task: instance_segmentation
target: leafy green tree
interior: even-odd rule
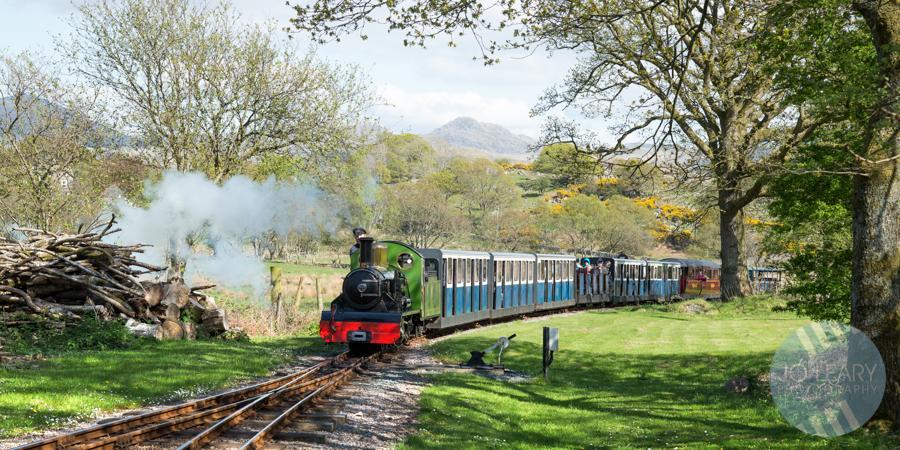
[[[560,204],[548,205],[543,212],[543,225],[550,241],[557,242],[561,249],[581,255],[590,255],[598,252],[617,253],[623,252],[631,256],[638,256],[646,253],[649,243],[654,242],[650,232],[654,224],[653,212],[624,197],[618,196],[602,201],[596,197],[579,194],[564,200]]]
[[[691,229],[690,241],[685,250],[688,255],[703,259],[714,259],[718,256],[720,241],[718,223],[716,215],[713,211],[708,211],[704,217],[700,218],[697,222]]]
[[[466,219],[449,203],[446,192],[432,181],[424,180],[417,182],[407,182],[386,186],[382,190],[378,208],[384,213],[379,227],[390,235],[419,248],[442,246],[459,237],[467,229]]]
[[[0,158],[3,162],[0,166],[0,223],[41,228],[52,232],[72,230],[79,222],[92,219],[101,207],[100,195],[106,186],[101,182],[102,174],[96,173],[96,162],[101,156],[100,145],[106,142],[107,130],[101,125],[103,116],[95,95],[77,86],[64,84],[59,76],[48,72],[48,68],[25,53],[11,57],[0,57]]]
[[[792,296],[787,305],[790,309],[817,320],[831,320],[850,322],[850,290],[852,249],[850,197],[852,187],[850,178],[824,174],[820,175],[787,175],[780,178],[773,186],[775,197],[769,207],[778,222],[769,233],[766,245],[768,252],[789,255],[783,266],[789,275],[789,283],[784,292]]]
[[[356,71],[321,62],[313,53],[300,54],[279,38],[276,27],[248,26],[224,3],[212,6],[184,0],[103,0],[81,4],[73,20],[74,35],[59,46],[61,51],[70,58],[75,73],[103,89],[118,114],[124,133],[135,138],[136,148],[155,168],[203,172],[218,182],[240,171],[248,163],[270,154],[291,155],[309,173],[319,172],[318,177],[332,176],[347,158],[363,145],[364,112],[372,103],[368,84]]]
[[[764,194],[772,175],[780,168],[795,145],[815,127],[801,105],[785,103],[783,90],[773,88],[771,72],[755,47],[746,42],[767,27],[764,2],[757,0],[726,0],[675,2],[644,0],[616,0],[601,2],[575,2],[498,0],[494,2],[412,1],[383,2],[318,0],[295,8],[294,26],[323,40],[359,31],[376,16],[391,28],[406,33],[405,45],[422,45],[430,39],[466,31],[475,34],[513,28],[513,38],[499,43],[479,38],[486,62],[493,63],[498,51],[546,46],[553,50],[575,51],[581,58],[562,85],[548,90],[534,111],[544,114],[558,107],[575,107],[591,117],[610,114],[625,92],[638,92],[638,99],[629,103],[615,146],[604,146],[581,126],[551,119],[546,126],[545,141],[571,143],[580,151],[601,158],[636,153],[644,154],[643,161],[669,168],[687,183],[712,187],[720,220],[723,298],[740,297],[748,287],[742,210]]]
[[[822,118],[823,124],[799,146],[794,158],[788,164],[789,172],[776,178],[770,193],[773,199],[768,206],[777,223],[770,231],[766,249],[771,253],[788,255],[785,265],[791,280],[786,292],[794,296],[787,306],[814,319],[849,321],[851,308],[852,234],[852,180],[849,174],[855,172],[854,154],[865,154],[866,128],[879,93],[876,54],[871,44],[869,31],[862,18],[854,14],[848,2],[830,0],[780,4],[770,11],[773,28],[758,39],[757,44],[772,65],[779,68],[775,80],[778,86],[790,92],[789,101],[807,105],[810,113]]]
[[[369,157],[374,159],[376,163],[376,168],[381,182],[390,184],[408,181],[422,178],[436,170],[436,152],[426,140],[418,135],[406,133],[402,134],[383,133],[376,144],[369,151]]]
[[[764,37],[762,46],[772,64],[783,67],[775,81],[791,93],[793,102],[811,105],[810,112],[827,121],[802,147],[794,171],[806,174],[806,180],[790,176],[780,184],[772,210],[785,226],[776,230],[776,243],[792,244],[788,268],[795,273],[798,298],[793,305],[800,311],[815,317],[846,319],[849,311],[850,322],[871,338],[883,356],[889,379],[878,415],[900,424],[900,355],[897,349],[900,338],[900,213],[900,130],[897,100],[900,90],[900,8],[897,2],[824,0],[780,3],[769,15],[775,31]],[[851,175],[851,179],[839,179],[839,175]]]
[[[596,157],[576,151],[575,145],[560,143],[546,146],[542,148],[538,156],[534,161],[532,167],[533,171],[545,174],[551,177],[553,184],[549,187],[554,188],[565,187],[569,185],[586,182],[597,173],[598,163]]]
[[[505,173],[502,167],[487,159],[467,160],[458,158],[451,161],[446,168],[428,178],[449,195],[451,201],[471,223],[473,236],[489,247],[498,243],[501,235],[499,231],[510,212],[519,208],[522,200],[522,191],[516,184],[514,179]]]

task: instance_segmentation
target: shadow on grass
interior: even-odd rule
[[[532,382],[513,384],[465,374],[444,374],[435,376],[435,385],[427,389],[421,403],[420,432],[407,440],[405,446],[419,448],[498,447],[509,448],[671,447],[675,446],[785,448],[808,447],[852,447],[869,448],[900,445],[896,436],[877,435],[862,429],[831,441],[805,435],[782,420],[764,385],[754,385],[751,393],[744,395],[727,394],[723,383],[737,375],[754,376],[768,371],[771,352],[732,354],[718,353],[664,354],[599,354],[564,349],[557,356],[551,368],[551,380],[536,379]],[[533,342],[514,342],[503,360],[507,367],[535,375],[541,371],[541,347]],[[467,350],[487,347],[492,340],[478,337],[460,337],[434,346],[436,353],[452,360],[463,360]]]

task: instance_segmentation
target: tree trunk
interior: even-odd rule
[[[872,339],[884,360],[887,376],[886,390],[878,416],[900,423],[900,331],[900,230],[900,160],[889,164],[884,164],[870,171],[868,176],[857,176],[854,188],[853,255],[853,271],[851,284],[852,324]]]
[[[886,390],[877,417],[893,421],[895,425],[900,426],[900,160],[896,159],[900,153],[900,137],[897,132],[900,109],[896,98],[900,91],[900,3],[893,1],[867,0],[854,3],[854,7],[862,14],[870,28],[884,78],[886,90],[881,107],[872,123],[866,157],[870,161],[860,165],[864,175],[855,177],[853,207],[853,261],[851,285],[851,323],[872,338],[884,361],[887,377]]]
[[[749,290],[749,283],[746,260],[744,249],[744,234],[743,213],[722,209],[720,213],[720,231],[721,247],[720,251],[721,265],[720,283],[721,295],[725,301],[744,296]]]

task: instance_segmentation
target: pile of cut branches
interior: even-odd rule
[[[163,272],[165,268],[139,261],[135,255],[144,251],[145,244],[119,245],[108,242],[105,238],[118,231],[114,216],[107,222],[87,226],[76,234],[56,234],[36,229],[16,228],[18,239],[0,238],[0,310],[25,311],[62,320],[79,318],[88,313],[106,319],[116,318],[131,319],[128,326],[138,333],[159,338],[182,338],[196,335],[196,325],[206,326],[203,333],[214,336],[228,329],[223,310],[217,308],[212,298],[196,292],[208,286],[189,289],[179,277],[164,282],[139,280],[142,275]]]

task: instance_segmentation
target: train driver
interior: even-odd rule
[[[367,234],[367,231],[363,228],[357,227],[352,230],[353,236],[354,234],[355,243],[351,246],[349,251],[350,255],[352,255],[357,252],[360,248],[360,241],[359,239],[363,236]]]

